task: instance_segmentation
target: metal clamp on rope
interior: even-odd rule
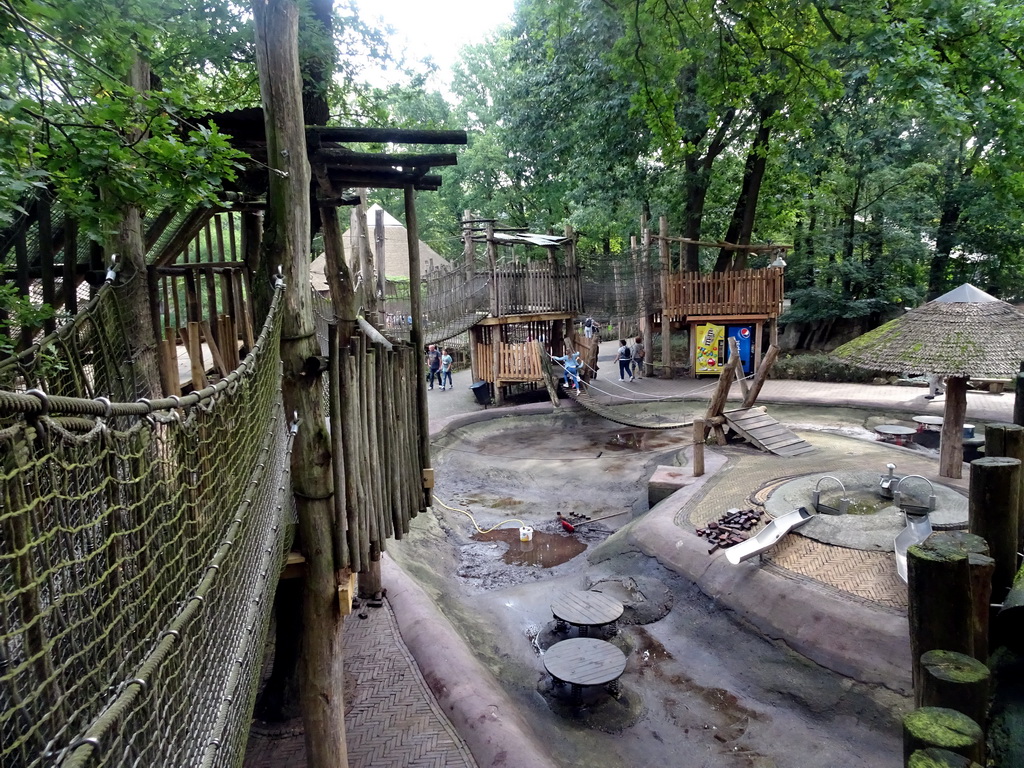
[[[98,737],[88,736],[90,737],[82,737],[77,739],[69,744],[68,749],[69,751],[73,751],[81,746],[90,745],[99,751],[101,745]]]
[[[172,629],[163,631],[157,638],[158,642],[162,640],[165,636],[172,636],[176,640],[180,640],[180,632],[175,629]]]
[[[117,274],[116,270],[119,254],[115,253],[110,256],[110,265],[106,273],[105,278],[105,283],[112,283],[116,280]]]
[[[94,402],[98,402],[104,406],[104,413],[96,418],[99,420],[106,420],[112,415],[112,403],[108,398],[102,396],[94,398]]]
[[[50,407],[50,402],[47,394],[39,388],[34,388],[27,391],[25,394],[34,396],[39,400],[42,408],[41,415],[45,415],[49,413]]]

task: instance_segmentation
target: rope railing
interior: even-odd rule
[[[290,439],[281,405],[279,352],[281,285],[258,341],[239,368],[214,385],[182,397],[115,402],[105,396],[78,398],[41,389],[0,393],[0,637],[0,766],[238,765],[244,748],[261,666],[273,592],[288,543],[290,503],[287,472]],[[59,331],[51,345],[68,343]]]

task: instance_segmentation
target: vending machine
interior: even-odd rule
[[[696,351],[695,370],[697,375],[719,374],[726,361],[725,334],[726,327],[708,323],[696,325]]]
[[[753,350],[754,330],[753,326],[747,325],[737,326],[733,324],[727,327],[727,338],[735,338],[738,346],[742,369],[745,376],[753,374]]]
[[[719,375],[729,356],[729,346],[728,339],[732,338],[736,339],[744,375],[753,374],[754,356],[754,327],[750,325],[735,325],[723,326],[709,323],[696,325],[696,350],[695,371],[697,375]]]

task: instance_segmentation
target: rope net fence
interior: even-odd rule
[[[117,309],[116,289],[106,288],[73,322],[0,374],[0,461],[0,766],[238,766],[246,742],[276,583],[288,547],[293,518],[287,475],[293,430],[286,425],[281,400],[279,287],[258,341],[238,369],[214,385],[180,398],[132,401],[131,353]]]
[[[0,390],[19,391],[36,388],[55,396],[90,398],[103,396],[115,402],[128,402],[138,397],[132,365],[134,354],[129,339],[119,297],[124,290],[123,286],[115,287],[108,281],[69,323],[18,354],[0,362]]]

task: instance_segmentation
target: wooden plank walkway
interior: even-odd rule
[[[593,397],[586,393],[571,390],[568,395],[584,408],[592,413],[615,423],[626,426],[642,429],[659,430],[676,429],[693,426],[693,419],[681,422],[667,422],[663,423],[644,421],[630,417],[619,412],[615,409],[597,402]]]
[[[742,408],[722,412],[728,424],[740,435],[760,449],[782,456],[794,456],[814,450],[813,446],[789,430],[759,408]]]

